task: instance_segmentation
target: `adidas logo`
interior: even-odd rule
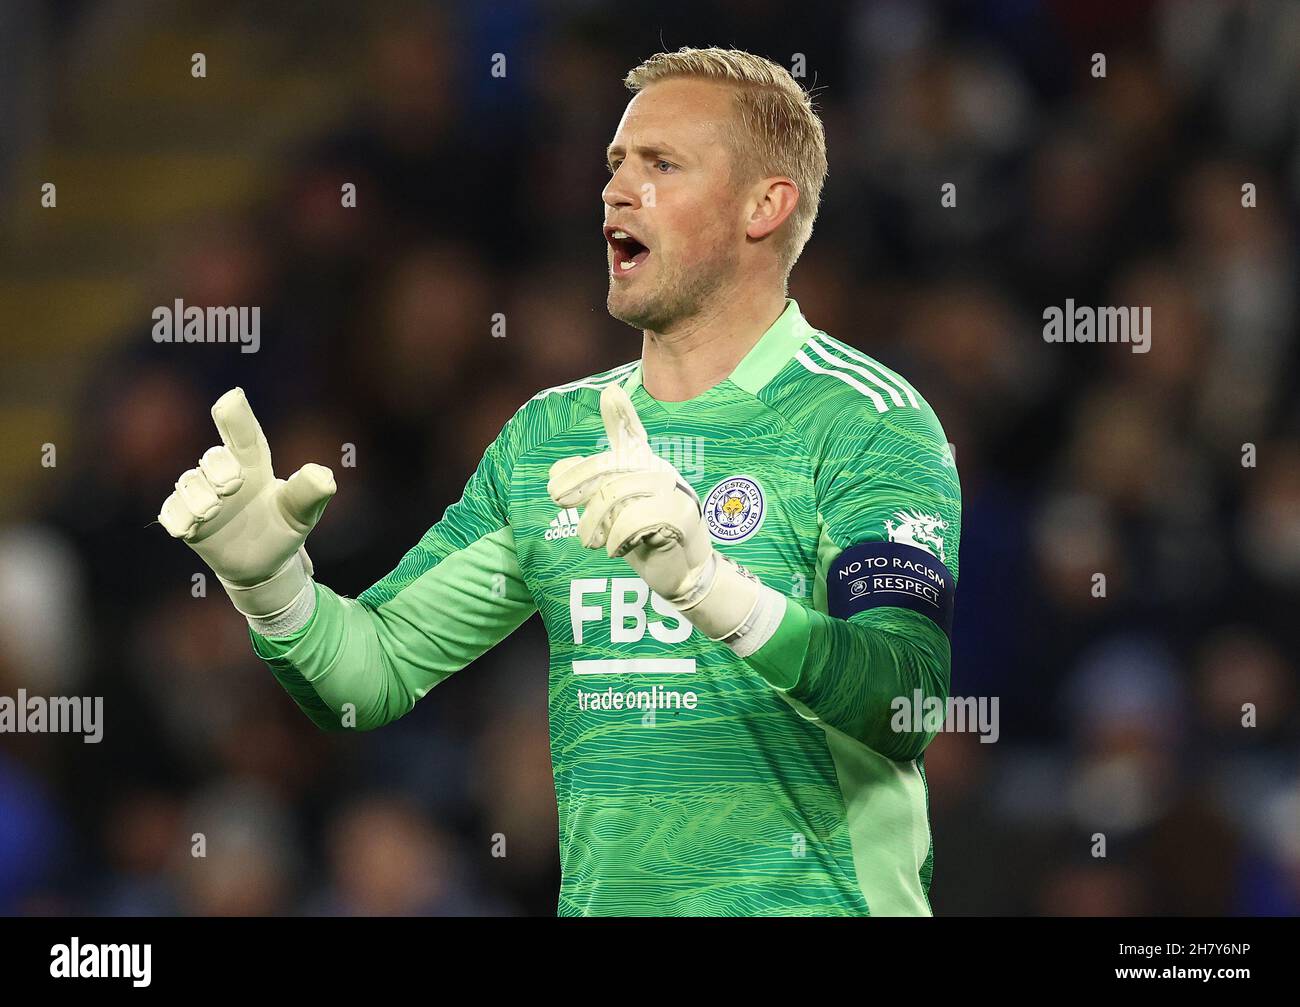
[[[575,536],[577,532],[577,527],[579,520],[579,514],[576,508],[566,508],[559,511],[557,515],[550,523],[549,527],[544,536],[545,541],[555,541]]]

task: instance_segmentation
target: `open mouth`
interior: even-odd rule
[[[604,231],[605,237],[612,250],[612,266],[611,270],[614,275],[625,275],[641,265],[650,256],[650,249],[635,236],[624,228],[609,226],[605,226]]]

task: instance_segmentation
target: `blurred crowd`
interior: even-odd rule
[[[198,560],[152,522],[173,481],[215,438],[207,409],[227,387],[245,387],[284,474],[310,460],[332,465],[341,488],[310,543],[318,579],[353,597],[386,573],[455,498],[500,426],[534,392],[638,357],[640,337],[604,312],[603,154],[626,100],[621,74],[660,47],[733,43],[787,64],[801,52],[827,127],[831,171],[816,233],[792,277],[791,292],[813,324],[898,369],[931,401],[956,447],[965,524],[953,651],[952,694],[999,697],[1000,740],[942,734],[926,753],[935,841],[933,904],[937,914],[1294,914],[1300,911],[1300,721],[1293,608],[1300,594],[1300,411],[1296,297],[1300,190],[1300,8],[1287,2],[1034,0],[985,4],[871,0],[800,8],[763,1],[657,5],[654,18],[582,3],[507,4],[490,17],[468,4],[383,26],[366,39],[373,73],[349,120],[300,147],[268,198],[237,219],[207,219],[165,256],[155,303],[262,306],[262,350],[153,344],[147,318],[118,339],[82,396],[77,430],[94,448],[24,518],[0,529],[0,692],[104,696],[105,740],[0,735],[0,913],[359,914],[554,914],[559,873],[546,715],[547,644],[537,619],[429,695],[402,721],[366,736],[318,733],[252,655],[246,629],[219,588],[191,597]],[[1041,311],[1065,303],[1151,306],[1152,346],[1046,344]],[[485,51],[519,53],[505,82],[487,77]],[[357,183],[358,208],[339,206],[343,182]],[[940,206],[943,183],[956,184],[957,206]],[[1092,76],[1094,51],[1107,54],[1106,77]],[[356,467],[339,467],[343,444],[355,445]],[[1253,183],[1259,205],[1242,207],[1242,184]]]

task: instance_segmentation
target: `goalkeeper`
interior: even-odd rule
[[[961,499],[952,452],[933,410],[901,375],[811,326],[786,293],[789,272],[811,233],[826,168],[824,131],[807,95],[782,67],[746,53],[706,48],[655,56],[626,78],[633,95],[607,152],[611,177],[604,191],[610,314],[642,332],[640,359],[535,395],[503,426],[462,494],[388,576],[352,600],[315,581],[304,543],[336,489],[330,470],[314,464],[278,480],[265,438],[241,390],[228,391],[212,409],[222,442],[180,478],[159,519],[211,566],[250,626],[253,647],[298,706],[322,729],[374,729],[404,715],[428,692],[540,612],[550,641],[549,713],[562,871],[560,915],[928,915],[932,857],[923,754],[932,737],[916,705],[947,700]]]

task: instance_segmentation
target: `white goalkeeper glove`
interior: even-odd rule
[[[547,493],[561,507],[586,506],[578,525],[578,539],[585,548],[605,548],[608,557],[623,557],[644,581],[710,639],[724,641],[743,657],[749,655],[772,635],[785,612],[785,598],[714,548],[696,492],[670,463],[652,453],[645,430],[626,391],[617,382],[604,388],[600,405],[611,450],[599,454],[561,459],[551,467]]]
[[[286,480],[274,477],[268,443],[241,387],[223,394],[210,410],[223,444],[206,450],[197,467],[183,472],[157,518],[172,536],[184,540],[216,574],[235,606],[259,632],[269,635],[286,635],[304,626],[314,607],[313,568],[303,544],[337,488],[330,468],[308,463]]]

